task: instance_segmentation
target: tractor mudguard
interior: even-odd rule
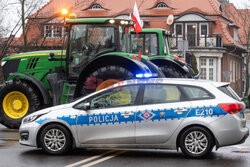
[[[81,72],[78,79],[77,84],[74,95],[74,99],[75,98],[79,97],[80,89],[82,88],[84,81],[89,73],[92,71],[93,71],[99,67],[102,67],[108,65],[118,65],[124,67],[128,69],[135,74],[138,73],[151,73],[151,71],[149,67],[142,62],[132,59],[131,58],[119,55],[104,55],[106,56],[102,56],[98,57],[90,62],[84,67],[81,70]]]
[[[161,58],[157,57],[159,58],[154,58],[150,59],[150,61],[157,65],[162,64],[166,64],[170,63],[177,67],[178,67],[182,69],[186,72],[191,75],[190,72],[189,68],[184,64],[182,65],[175,61],[171,59],[162,57]]]
[[[49,99],[51,99],[48,91],[45,87],[41,81],[31,75],[27,74],[14,73],[10,73],[10,76],[19,77],[21,77],[21,79],[24,79],[29,81],[35,85],[39,90],[43,98],[44,104],[48,105],[51,104],[51,100]]]
[[[158,74],[158,78],[165,78],[165,76],[161,69],[156,65],[152,62],[150,61],[142,61],[143,63],[147,65],[150,69],[152,73],[157,73]]]

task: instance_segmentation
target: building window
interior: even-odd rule
[[[200,61],[200,68],[201,74],[200,78],[202,79],[216,81],[216,59],[214,58],[201,58]]]
[[[58,25],[45,25],[44,28],[44,37],[51,38],[62,38],[64,34],[64,30],[62,26]]]
[[[230,64],[230,73],[231,71],[230,76],[230,82],[233,82],[233,61],[231,59]]]
[[[91,6],[88,10],[104,10],[104,8],[102,8],[102,6],[98,4],[95,4]]]
[[[201,23],[200,26],[200,34],[201,36],[205,36],[208,35],[208,24],[206,23]]]
[[[182,24],[175,24],[174,30],[174,34],[177,36],[182,36],[183,34],[183,29]]]
[[[45,25],[44,30],[44,37],[52,37],[52,26],[50,25]]]
[[[234,34],[233,35],[235,41],[239,41],[238,34],[238,29],[236,28],[234,28],[233,31]]]
[[[157,4],[155,8],[166,9],[166,8],[169,9],[169,8],[165,3],[161,2]]]

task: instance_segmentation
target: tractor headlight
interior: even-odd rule
[[[7,61],[1,61],[1,66],[3,67]]]

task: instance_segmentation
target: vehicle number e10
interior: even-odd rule
[[[208,116],[213,115],[213,109],[209,108],[211,109],[197,109],[195,110],[195,114],[198,116]]]

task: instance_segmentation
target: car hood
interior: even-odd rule
[[[64,105],[60,105],[51,107],[37,111],[27,116],[40,115],[46,114],[52,111],[61,110],[70,106],[69,104],[62,104]]]

